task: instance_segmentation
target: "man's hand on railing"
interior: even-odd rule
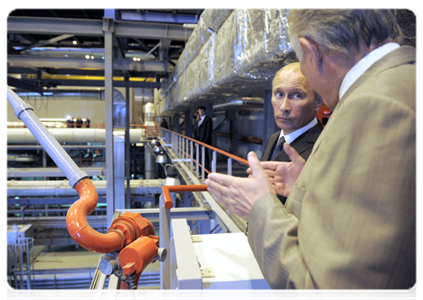
[[[276,191],[276,193],[285,197],[288,197],[297,179],[303,168],[306,161],[300,156],[296,150],[287,143],[284,143],[284,151],[287,153],[291,160],[291,162],[267,161],[261,163],[262,168],[265,170],[272,184]],[[247,172],[251,177],[251,168],[247,168]]]
[[[275,194],[275,191],[264,169],[261,167],[260,162],[254,152],[250,152],[248,155],[248,160],[251,171],[251,176],[248,178],[242,178],[216,173],[210,173],[206,182],[209,191],[219,203],[225,206],[233,212],[248,220],[252,206],[262,197],[267,194]]]

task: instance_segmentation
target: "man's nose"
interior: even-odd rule
[[[279,108],[282,112],[287,113],[289,113],[291,110],[291,108],[288,97],[286,95],[281,101],[280,108]]]

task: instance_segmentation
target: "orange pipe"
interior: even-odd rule
[[[118,251],[124,247],[125,243],[124,237],[117,231],[110,231],[105,234],[100,233],[95,230],[88,224],[87,217],[96,207],[98,199],[97,191],[90,179],[85,178],[78,182],[75,188],[81,198],[73,204],[68,211],[66,218],[66,220],[68,231],[72,238],[80,245],[87,250],[100,253],[107,253],[115,251]]]
[[[162,130],[164,130],[180,136],[185,138],[198,144],[206,147],[209,149],[210,149],[233,159],[249,167],[248,160],[242,158],[220,149],[209,145],[189,137],[173,131],[166,129],[162,128]]]
[[[75,188],[81,198],[72,205],[67,213],[66,220],[68,231],[72,238],[82,247],[90,251],[101,253],[107,253],[120,250],[142,236],[154,236],[154,228],[150,221],[144,218],[138,213],[126,212],[113,221],[107,233],[103,234],[96,231],[88,224],[87,215],[93,212],[96,207],[98,199],[98,195],[94,185],[88,178],[84,178],[76,184]]]
[[[171,209],[172,208],[174,204],[170,193],[173,192],[192,192],[203,191],[207,191],[207,185],[175,185],[173,186],[163,186],[162,188],[162,192],[166,210],[167,209]]]

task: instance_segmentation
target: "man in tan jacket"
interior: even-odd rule
[[[306,164],[286,143],[283,148],[292,158],[292,163],[261,165],[254,153],[248,153],[252,178],[240,178],[219,174],[210,174],[206,182],[210,191],[219,202],[248,220],[248,241],[267,281],[272,288],[406,289],[415,285],[416,275],[416,159],[416,115],[415,111],[416,89],[415,48],[400,45],[401,33],[391,10],[291,10],[288,18],[291,43],[301,63],[302,72],[333,113],[327,125],[317,141]],[[285,208],[277,199],[271,181],[278,182],[275,188],[289,196]]]

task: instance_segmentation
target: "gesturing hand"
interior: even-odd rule
[[[284,143],[284,150],[290,158],[291,162],[285,162],[271,161],[261,162],[261,166],[266,172],[277,194],[288,197],[295,183],[303,168],[306,161],[300,156],[296,150],[287,143]],[[247,169],[247,173],[251,175],[251,168]]]
[[[248,159],[251,171],[251,176],[248,178],[243,178],[227,175],[215,173],[210,173],[205,183],[208,187],[209,191],[219,203],[225,206],[248,221],[251,209],[255,202],[265,195],[270,193],[275,195],[275,191],[266,173],[261,166],[259,160],[254,152],[250,152],[248,155]]]

